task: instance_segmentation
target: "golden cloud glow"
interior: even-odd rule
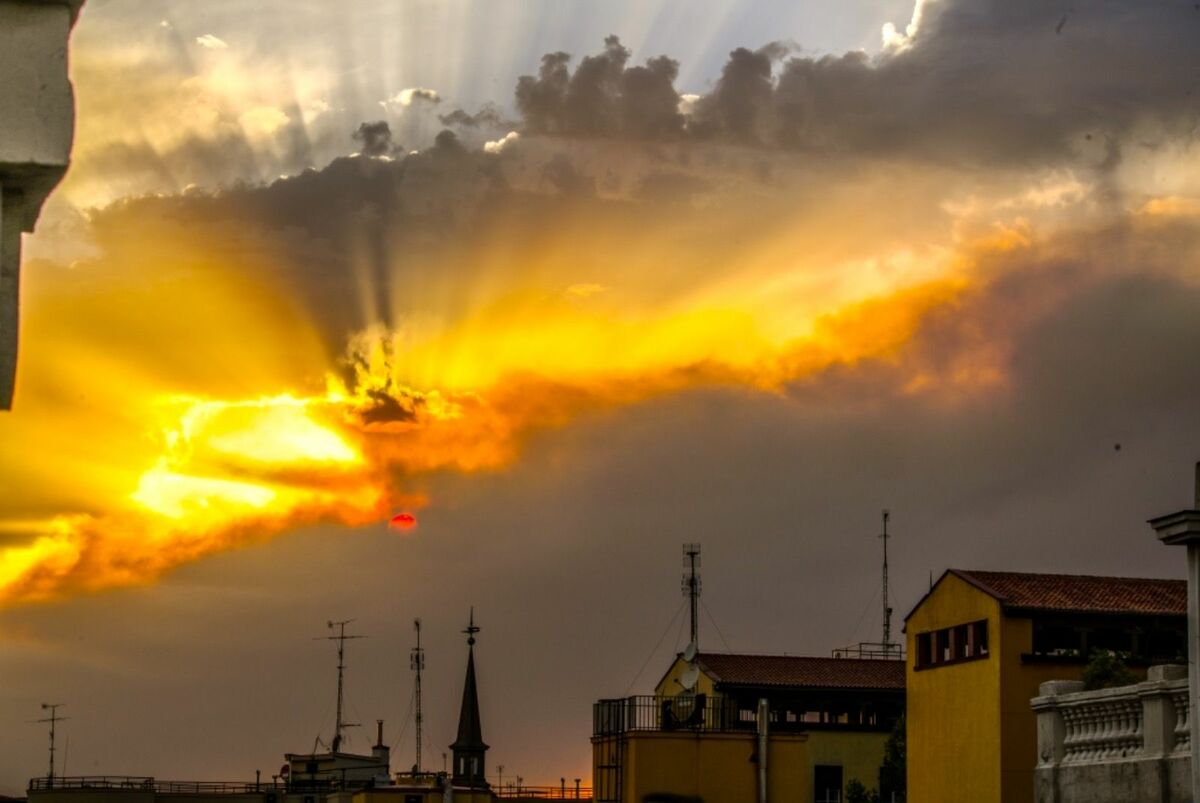
[[[722,386],[772,393],[872,366],[887,376],[889,392],[942,400],[1004,389],[1010,348],[1002,327],[966,320],[933,346],[921,338],[963,310],[993,278],[991,265],[1039,248],[1038,227],[1067,228],[1096,213],[1095,187],[1071,171],[980,177],[970,170],[860,158],[806,161],[739,147],[633,148],[627,143],[560,143],[511,134],[456,164],[423,153],[404,164],[356,158],[264,190],[121,201],[91,217],[92,256],[73,266],[30,265],[17,412],[0,419],[0,463],[13,474],[0,491],[0,605],[150,582],[180,564],[310,524],[380,525],[423,509],[428,474],[498,470],[513,463],[532,432],[565,426],[589,414],[697,388]],[[237,170],[231,152],[253,167],[261,155],[285,151],[311,121],[330,112],[331,73],[277,65],[259,70],[232,37],[228,47],[203,47],[182,67],[162,42],[76,63],[80,100],[79,165],[64,194],[82,206],[126,195],[183,189],[170,165]],[[1195,200],[1183,190],[1138,207],[1146,219],[1196,217]],[[919,3],[908,30],[889,33],[892,48],[911,47],[921,19]],[[1058,303],[1048,292],[1029,306]]]

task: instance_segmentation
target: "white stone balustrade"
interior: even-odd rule
[[[1186,666],[1158,666],[1150,668],[1146,682],[1112,689],[1085,691],[1078,681],[1054,681],[1040,685],[1041,695],[1031,702],[1038,719],[1038,766],[1034,777],[1037,803],[1101,803],[1136,800],[1173,802],[1190,800],[1190,731]]]

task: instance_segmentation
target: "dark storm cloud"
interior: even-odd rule
[[[1200,33],[1200,15],[1190,4],[1167,2],[1131,3],[1118,0],[1093,0],[1072,5],[1070,28],[1057,29],[1064,8],[1034,0],[946,0],[928,3],[911,46],[882,56],[876,63],[855,52],[838,57],[788,59],[775,87],[776,141],[783,146],[878,151],[908,149],[926,156],[1019,160],[1054,157],[1092,148],[1098,161],[1113,158],[1104,150],[1107,137],[1127,137],[1138,124],[1188,127],[1195,123],[1195,93],[1200,79],[1200,52],[1193,46]]]
[[[683,133],[684,118],[678,109],[679,97],[673,85],[678,73],[678,63],[664,56],[650,59],[642,66],[626,67],[631,52],[614,36],[609,36],[602,53],[584,57],[572,73],[569,67],[570,55],[560,52],[544,55],[538,75],[520,77],[515,93],[516,104],[530,133],[587,136],[616,136],[653,139],[677,137]]]
[[[515,127],[516,123],[506,119],[500,109],[493,104],[486,104],[473,114],[469,113],[462,109],[457,109],[447,114],[439,115],[439,120],[443,126],[455,126],[469,128],[477,128],[481,127],[495,129]]]
[[[353,134],[353,139],[361,144],[361,153],[366,156],[381,156],[390,154],[393,150],[392,135],[389,124],[385,121],[375,121],[373,122],[363,122]]]
[[[311,170],[264,185],[235,185],[218,192],[136,198],[94,212],[92,233],[110,264],[138,264],[144,259],[130,233],[141,219],[153,229],[155,241],[174,246],[167,265],[192,261],[237,264],[271,281],[280,282],[310,310],[334,352],[341,352],[348,334],[372,322],[391,324],[390,301],[399,288],[422,282],[423,271],[434,271],[458,241],[450,235],[472,220],[487,217],[504,185],[493,155],[465,150],[451,131],[443,131],[426,151],[391,160],[363,156],[337,158],[321,170]],[[386,125],[364,125],[362,147],[385,156],[389,151]],[[361,282],[369,286],[372,309],[362,309]]]
[[[873,58],[861,52],[821,57],[786,57],[792,46],[780,44],[733,50],[715,86],[697,101],[687,121],[680,115],[675,62],[665,57],[650,59],[644,67],[626,67],[631,54],[612,36],[601,53],[583,58],[573,72],[566,52],[545,55],[538,75],[520,78],[515,100],[528,132],[569,136],[650,139],[692,138],[798,150],[911,154],[919,157],[969,161],[1019,162],[1075,155],[1103,168],[1119,160],[1119,142],[1141,125],[1187,134],[1195,129],[1200,90],[1200,13],[1189,3],[1086,0],[1070,7],[1070,26],[1059,26],[1063,5],[1030,0],[930,0],[912,39]]]

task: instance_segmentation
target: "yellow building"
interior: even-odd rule
[[[1043,681],[1079,678],[1091,653],[1102,649],[1126,654],[1133,668],[1171,661],[1186,654],[1186,585],[1185,581],[953,570],[947,570],[906,618],[907,650],[907,798],[914,803],[1032,803],[1036,748],[1036,720],[1029,704]]]
[[[842,800],[846,784],[853,780],[875,789],[886,740],[904,706],[904,664],[898,660],[700,653],[690,662],[679,655],[657,686],[655,695],[603,700],[594,704],[593,751],[593,790],[596,803],[641,803],[685,799],[734,803],[756,803],[763,789],[770,803],[834,803]]]

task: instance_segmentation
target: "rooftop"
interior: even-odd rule
[[[905,665],[903,661],[893,660],[715,653],[699,653],[696,659],[698,666],[718,683],[743,686],[769,686],[822,689],[862,689],[903,690],[905,686]]]
[[[1187,610],[1187,585],[1185,580],[981,571],[950,569],[946,574],[953,574],[1000,601],[1004,608],[1011,609],[1090,613],[1186,616]]]

